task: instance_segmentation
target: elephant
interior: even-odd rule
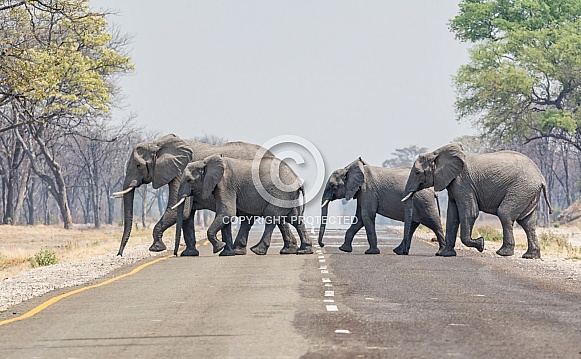
[[[460,144],[447,144],[430,153],[420,154],[414,163],[405,186],[406,194],[402,201],[414,201],[418,190],[433,187],[436,192],[447,188],[449,198],[446,225],[446,245],[440,256],[456,256],[455,245],[457,233],[460,227],[460,238],[463,244],[469,247],[474,247],[482,253],[484,246],[483,238],[472,239],[472,229],[480,211],[498,216],[503,227],[503,245],[495,252],[502,256],[510,256],[514,254],[513,225],[515,221],[521,225],[527,235],[528,247],[522,258],[540,258],[541,254],[536,234],[537,207],[542,190],[550,214],[552,210],[547,193],[547,186],[544,178],[539,169],[531,159],[521,153],[505,150],[492,153],[476,154],[465,152]],[[404,232],[412,229],[413,208],[407,206]],[[409,237],[403,237],[408,241],[402,244],[403,249],[409,247]]]
[[[133,211],[134,189],[144,184],[152,183],[153,188],[158,188],[164,185],[169,184],[168,204],[165,211],[153,229],[153,243],[148,250],[156,252],[166,250],[166,246],[162,241],[162,237],[165,230],[176,223],[176,211],[171,209],[178,199],[177,194],[183,169],[191,160],[199,160],[218,153],[237,158],[253,159],[259,151],[266,157],[274,157],[273,153],[260,146],[243,142],[229,142],[220,146],[215,146],[200,142],[184,140],[173,134],[167,134],[151,142],[139,143],[133,150],[127,163],[125,177],[122,191],[114,193],[112,197],[123,198],[124,212],[124,228],[118,255],[121,256],[130,236],[133,219]],[[282,233],[284,244],[281,254],[289,254],[297,252],[296,240],[287,224],[282,224],[278,226]],[[195,233],[192,222],[183,227],[186,244],[186,250],[182,252],[182,256],[195,256],[199,254],[195,246]],[[245,254],[245,247],[248,233],[252,224],[243,220],[238,233],[237,240],[241,245],[236,254]]]
[[[221,155],[212,155],[203,160],[190,162],[186,167],[181,178],[178,194],[178,214],[183,213],[182,208],[187,197],[193,197],[194,206],[204,206],[215,211],[216,215],[207,232],[207,238],[212,243],[214,253],[223,250],[228,251],[232,250],[231,233],[231,221],[237,215],[265,217],[265,229],[260,242],[250,249],[256,254],[264,255],[268,250],[273,229],[277,223],[289,222],[297,231],[302,242],[296,254],[313,254],[311,241],[303,221],[304,202],[304,189],[300,179],[290,167],[284,165],[284,162],[276,158],[263,158],[260,162],[225,157]],[[227,235],[223,236],[224,242],[217,239],[216,233],[225,227]],[[176,231],[176,250],[179,243],[179,231]],[[303,204],[301,207],[299,198],[302,193]]]
[[[354,220],[346,232],[344,243],[338,248],[345,252],[352,252],[352,241],[357,232],[364,226],[366,231],[369,246],[365,254],[379,254],[375,225],[376,214],[400,221],[404,220],[404,207],[412,205],[412,203],[404,204],[401,199],[405,193],[405,184],[409,173],[410,167],[387,168],[372,166],[359,158],[342,169],[335,170],[330,176],[326,184],[322,198],[322,219],[319,232],[319,246],[324,247],[323,238],[326,226],[324,219],[328,216],[328,202],[338,199],[357,199],[356,215]],[[428,189],[417,193],[418,201],[413,203],[415,209],[411,231],[406,234],[410,239],[417,227],[422,224],[434,231],[439,243],[439,250],[437,256],[444,247],[444,235],[439,215],[439,210],[434,199],[436,198],[434,190]],[[393,250],[398,254],[408,255],[409,249],[397,248]]]

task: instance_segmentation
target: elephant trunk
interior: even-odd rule
[[[395,253],[401,254],[405,254],[407,255],[411,246],[411,242],[412,230],[411,231],[414,210],[413,205],[413,197],[416,192],[420,190],[420,185],[414,181],[410,175],[407,181],[404,192],[405,195],[402,200],[404,208],[404,235],[401,244]]]
[[[320,247],[324,247],[323,238],[325,232],[327,219],[328,211],[329,200],[323,198],[322,200],[321,213],[321,220],[319,232],[318,237],[318,243]]]
[[[413,197],[409,198],[411,199],[404,203],[404,235],[403,242],[405,246],[405,252],[409,251],[411,244],[411,227],[413,216]]]
[[[177,208],[176,230],[175,237],[174,256],[177,256],[181,238],[182,224],[183,220],[184,204],[184,198],[181,199]]]
[[[134,197],[135,189],[127,193],[123,196],[124,218],[124,229],[119,250],[118,252],[118,256],[121,256],[130,236],[133,222],[133,205]]]

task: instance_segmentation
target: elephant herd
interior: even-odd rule
[[[518,152],[509,151],[481,154],[466,153],[459,144],[448,144],[430,153],[421,154],[411,167],[385,168],[370,165],[360,158],[331,174],[325,186],[321,204],[321,218],[327,218],[329,201],[340,199],[357,199],[356,215],[339,249],[351,253],[353,236],[364,226],[369,244],[368,254],[379,254],[375,226],[376,214],[404,222],[403,241],[393,250],[396,254],[408,255],[414,231],[422,224],[435,233],[439,246],[436,256],[455,256],[455,244],[459,229],[462,243],[483,252],[484,238],[471,239],[473,226],[480,211],[498,216],[503,227],[503,243],[497,254],[507,256],[514,255],[513,225],[515,221],[521,225],[527,235],[528,247],[522,258],[540,258],[540,248],[536,235],[536,214],[541,191],[551,214],[552,210],[547,196],[545,179],[533,161]],[[153,230],[153,242],[149,251],[162,251],[167,249],[161,238],[166,229],[177,223],[175,253],[177,255],[181,233],[187,246],[181,256],[197,256],[194,220],[195,210],[208,209],[217,213],[206,233],[214,252],[226,256],[246,254],[248,234],[256,218],[265,218],[265,228],[259,243],[249,249],[260,256],[267,253],[274,228],[279,227],[284,243],[281,254],[313,254],[312,244],[304,223],[304,190],[301,180],[289,166],[263,147],[243,142],[231,142],[218,146],[182,139],[170,133],[153,141],[138,144],[133,150],[127,163],[123,190],[112,195],[124,200],[124,229],[118,255],[122,255],[132,229],[134,189],[150,182],[154,189],[169,184],[168,206]],[[445,235],[441,223],[437,192],[447,188],[449,196]],[[324,246],[325,221],[322,220],[319,232],[318,245]],[[232,238],[232,223],[237,218],[240,225],[236,238]],[[300,246],[289,227],[294,226],[300,240]]]

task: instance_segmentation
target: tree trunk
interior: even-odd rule
[[[27,224],[32,226],[35,225],[34,210],[34,196],[35,184],[36,180],[33,176],[30,181],[30,187],[28,191],[27,202],[28,212],[28,216]]]
[[[8,179],[6,182],[6,195],[5,210],[3,220],[3,224],[12,224],[14,216],[14,183],[13,178],[12,171],[9,171]]]
[[[106,192],[108,193],[107,197],[106,197],[108,209],[107,222],[105,222],[109,225],[112,225],[114,220],[114,214],[115,206],[114,201],[111,197],[110,199],[110,191]]]
[[[145,229],[146,227],[145,221],[146,217],[147,205],[146,199],[147,189],[147,185],[143,185],[142,188],[142,209],[141,218],[142,228]]]
[[[24,168],[22,173],[26,175],[26,180],[21,182],[19,190],[17,196],[16,201],[16,205],[14,211],[13,224],[20,224],[20,216],[24,201],[27,194],[27,189],[30,178],[31,171],[30,168],[30,162],[25,160],[26,164]]]

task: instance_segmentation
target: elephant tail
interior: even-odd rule
[[[546,183],[543,183],[542,185],[542,189],[545,200],[549,210],[549,214],[552,214],[553,212],[553,210],[549,200],[547,191],[547,187]]]
[[[299,189],[303,198],[303,200],[301,208],[299,215],[299,216],[303,217],[304,216],[304,212],[306,204],[306,199],[305,194],[304,185],[301,185],[301,187]]]

